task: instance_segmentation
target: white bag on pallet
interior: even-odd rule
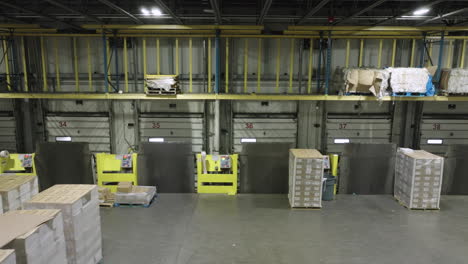
[[[156,187],[154,186],[132,186],[132,191],[129,193],[121,193],[119,192],[115,193],[115,203],[124,204],[137,204],[148,205],[156,194]]]
[[[430,75],[429,71],[425,68],[388,68],[388,71],[390,71],[390,87],[394,93],[401,93],[405,92],[414,93],[426,93]]]
[[[16,264],[16,259],[14,250],[4,249],[6,250],[0,249],[0,264]]]
[[[450,72],[448,81],[447,90],[448,93],[457,94],[463,94],[468,93],[468,69],[451,69]]]

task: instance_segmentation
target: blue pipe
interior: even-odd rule
[[[215,69],[215,93],[218,94],[220,89],[220,76],[221,68],[220,70],[221,65],[220,60],[220,31],[218,30],[216,30],[215,43]]]
[[[322,52],[322,46],[323,36],[323,32],[320,32],[319,49],[319,55],[317,71],[317,93],[320,93],[320,83],[321,75],[320,77],[321,72],[321,68]]]
[[[439,55],[437,69],[435,77],[435,82],[439,83],[440,82],[441,74],[441,70],[443,57],[444,43],[444,38],[445,32],[442,32],[442,34],[440,42]]]
[[[328,36],[327,49],[326,68],[326,77],[325,75],[326,80],[325,91],[325,95],[328,95],[329,87],[329,82],[331,70],[331,61],[332,45],[331,32],[330,30]]]
[[[108,92],[109,87],[108,78],[108,73],[107,60],[106,37],[103,31],[102,35],[103,45],[103,51],[104,57],[103,55],[104,74],[105,90],[107,94]]]
[[[423,36],[423,38],[421,46],[420,57],[420,61],[419,66],[421,69],[424,65],[424,61],[426,48],[426,34],[424,31]]]
[[[117,92],[120,91],[119,86],[119,75],[118,68],[119,70],[118,58],[117,43],[117,39],[115,36],[114,41],[114,45],[115,63],[116,81],[116,88]]]

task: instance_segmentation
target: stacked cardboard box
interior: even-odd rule
[[[0,264],[16,264],[16,261],[15,254],[14,250],[0,250]]]
[[[26,209],[61,209],[64,221],[64,230],[67,252],[67,259],[69,264],[94,264],[99,262],[102,258],[102,244],[98,194],[97,186],[93,185],[55,185],[32,198],[31,200],[24,204]]]
[[[116,192],[115,195],[115,203],[122,204],[136,204],[149,205],[156,193],[156,187],[152,186],[130,186],[130,192]]]
[[[8,212],[6,211],[21,209],[24,202],[28,201],[32,197],[38,193],[38,181],[37,176],[15,175],[2,175],[0,178],[0,194],[2,201],[3,212]]]
[[[67,262],[66,255],[66,247],[64,235],[62,213],[58,210],[20,210],[16,211],[9,211],[4,215],[15,215],[15,216],[28,218],[32,215],[42,215],[51,219],[27,232],[17,237],[2,248],[10,249],[14,249],[16,254],[16,262],[20,264],[62,264]]]
[[[0,194],[0,214],[3,214],[3,203],[2,205],[3,202],[1,201],[4,199],[2,199]]]
[[[395,178],[394,195],[396,199],[406,207],[412,209],[439,209],[440,196],[443,171],[443,167],[444,159],[441,157],[422,150],[414,150],[406,148],[399,148],[397,153],[395,169],[396,173]]]
[[[318,151],[314,149],[290,149],[289,166],[289,201],[291,207],[317,208],[321,207],[322,190],[323,184],[322,184],[324,165],[324,159],[322,154]]]

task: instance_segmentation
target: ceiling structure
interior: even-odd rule
[[[74,31],[81,30],[80,25],[85,24],[173,24],[196,25],[210,24],[235,25],[264,25],[266,31],[281,30],[293,25],[358,25],[365,26],[369,25],[390,26],[421,26],[468,25],[468,0],[428,0],[424,1],[402,0],[398,1],[386,0],[369,1],[365,0],[292,0],[285,1],[273,0],[169,0],[12,0],[1,0],[0,5],[0,23],[25,23],[38,24],[45,27]],[[142,8],[149,10],[157,7],[163,15],[155,16],[142,13]],[[414,17],[413,12],[422,7],[427,7],[431,10],[426,14]]]

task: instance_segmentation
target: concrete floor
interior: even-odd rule
[[[243,194],[235,196],[185,194],[161,194],[150,208],[102,208],[101,213],[103,225],[103,245],[104,263],[109,264],[197,263],[201,264],[222,263],[275,263],[300,264],[304,263],[385,264],[413,264],[468,263],[468,196],[445,196],[441,199],[441,211],[410,211],[402,207],[389,196],[364,196],[340,195],[336,201],[324,202],[323,210],[290,210],[286,195],[251,195]]]

